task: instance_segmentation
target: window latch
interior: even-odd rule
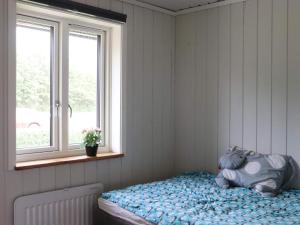
[[[59,111],[59,108],[61,105],[58,100],[57,102],[56,100],[55,104],[57,115]]]

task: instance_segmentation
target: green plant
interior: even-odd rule
[[[93,147],[97,145],[101,142],[102,138],[101,134],[101,130],[97,128],[92,128],[94,129],[87,129],[83,130],[84,137],[83,139],[83,143],[84,145],[89,147]]]
[[[49,146],[50,144],[50,137],[49,130],[45,129],[16,129],[16,137],[17,135],[16,141],[16,145],[18,149],[28,148],[44,146]]]

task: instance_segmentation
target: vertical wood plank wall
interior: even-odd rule
[[[221,155],[229,145],[236,145],[263,153],[276,153],[292,155],[300,165],[300,27],[300,0],[246,0],[245,2],[233,4],[176,17],[176,46],[175,105],[176,140],[176,168],[178,173],[187,170],[204,169],[215,172],[217,168],[217,157]],[[297,186],[300,186],[299,178]]]
[[[102,182],[107,190],[132,184],[167,177],[173,173],[175,166],[177,172],[189,170],[200,170],[217,171],[217,159],[229,145],[235,145],[265,153],[291,154],[300,163],[300,25],[300,0],[248,0],[244,2],[210,9],[176,17],[176,26],[175,18],[161,13],[114,0],[76,0],[81,2],[128,14],[128,21],[125,26],[124,41],[126,55],[123,64],[124,75],[125,117],[123,123],[126,156],[121,159],[116,159],[51,167],[18,172],[7,170],[7,111],[7,53],[7,4],[9,0],[0,0],[0,203],[0,225],[13,225],[13,199],[22,195],[96,182]]]
[[[8,171],[7,166],[6,121],[7,116],[6,112],[7,80],[7,13],[7,4],[9,0],[0,0],[0,137],[0,225],[13,225],[13,201],[16,197],[33,193],[52,190],[96,182],[103,182],[106,190],[131,184],[159,179],[170,176],[174,170],[174,115],[173,95],[175,40],[175,18],[164,14],[115,0],[77,0],[83,3],[128,14],[128,21],[125,26],[124,38],[125,54],[123,65],[124,76],[123,93],[125,100],[125,117],[123,122],[125,143],[125,157],[121,159],[114,159],[95,162],[91,162],[22,171]]]

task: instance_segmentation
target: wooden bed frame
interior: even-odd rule
[[[132,225],[132,223],[129,223],[129,222],[113,216],[102,210],[97,206],[94,206],[93,215],[93,225]]]

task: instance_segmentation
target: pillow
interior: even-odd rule
[[[222,170],[221,170],[216,179],[218,185],[223,188],[228,188],[234,186],[252,188],[265,196],[275,196],[283,190],[287,189],[289,185],[296,178],[296,166],[294,161],[291,156],[272,154],[264,154],[256,153],[235,148],[235,150],[230,153],[228,152],[220,158],[219,166],[220,165]]]
[[[229,149],[219,160],[219,169],[236,169],[240,167],[244,163],[246,159],[248,154],[250,153],[249,151],[245,151],[241,149],[236,146],[233,146],[235,147]]]

